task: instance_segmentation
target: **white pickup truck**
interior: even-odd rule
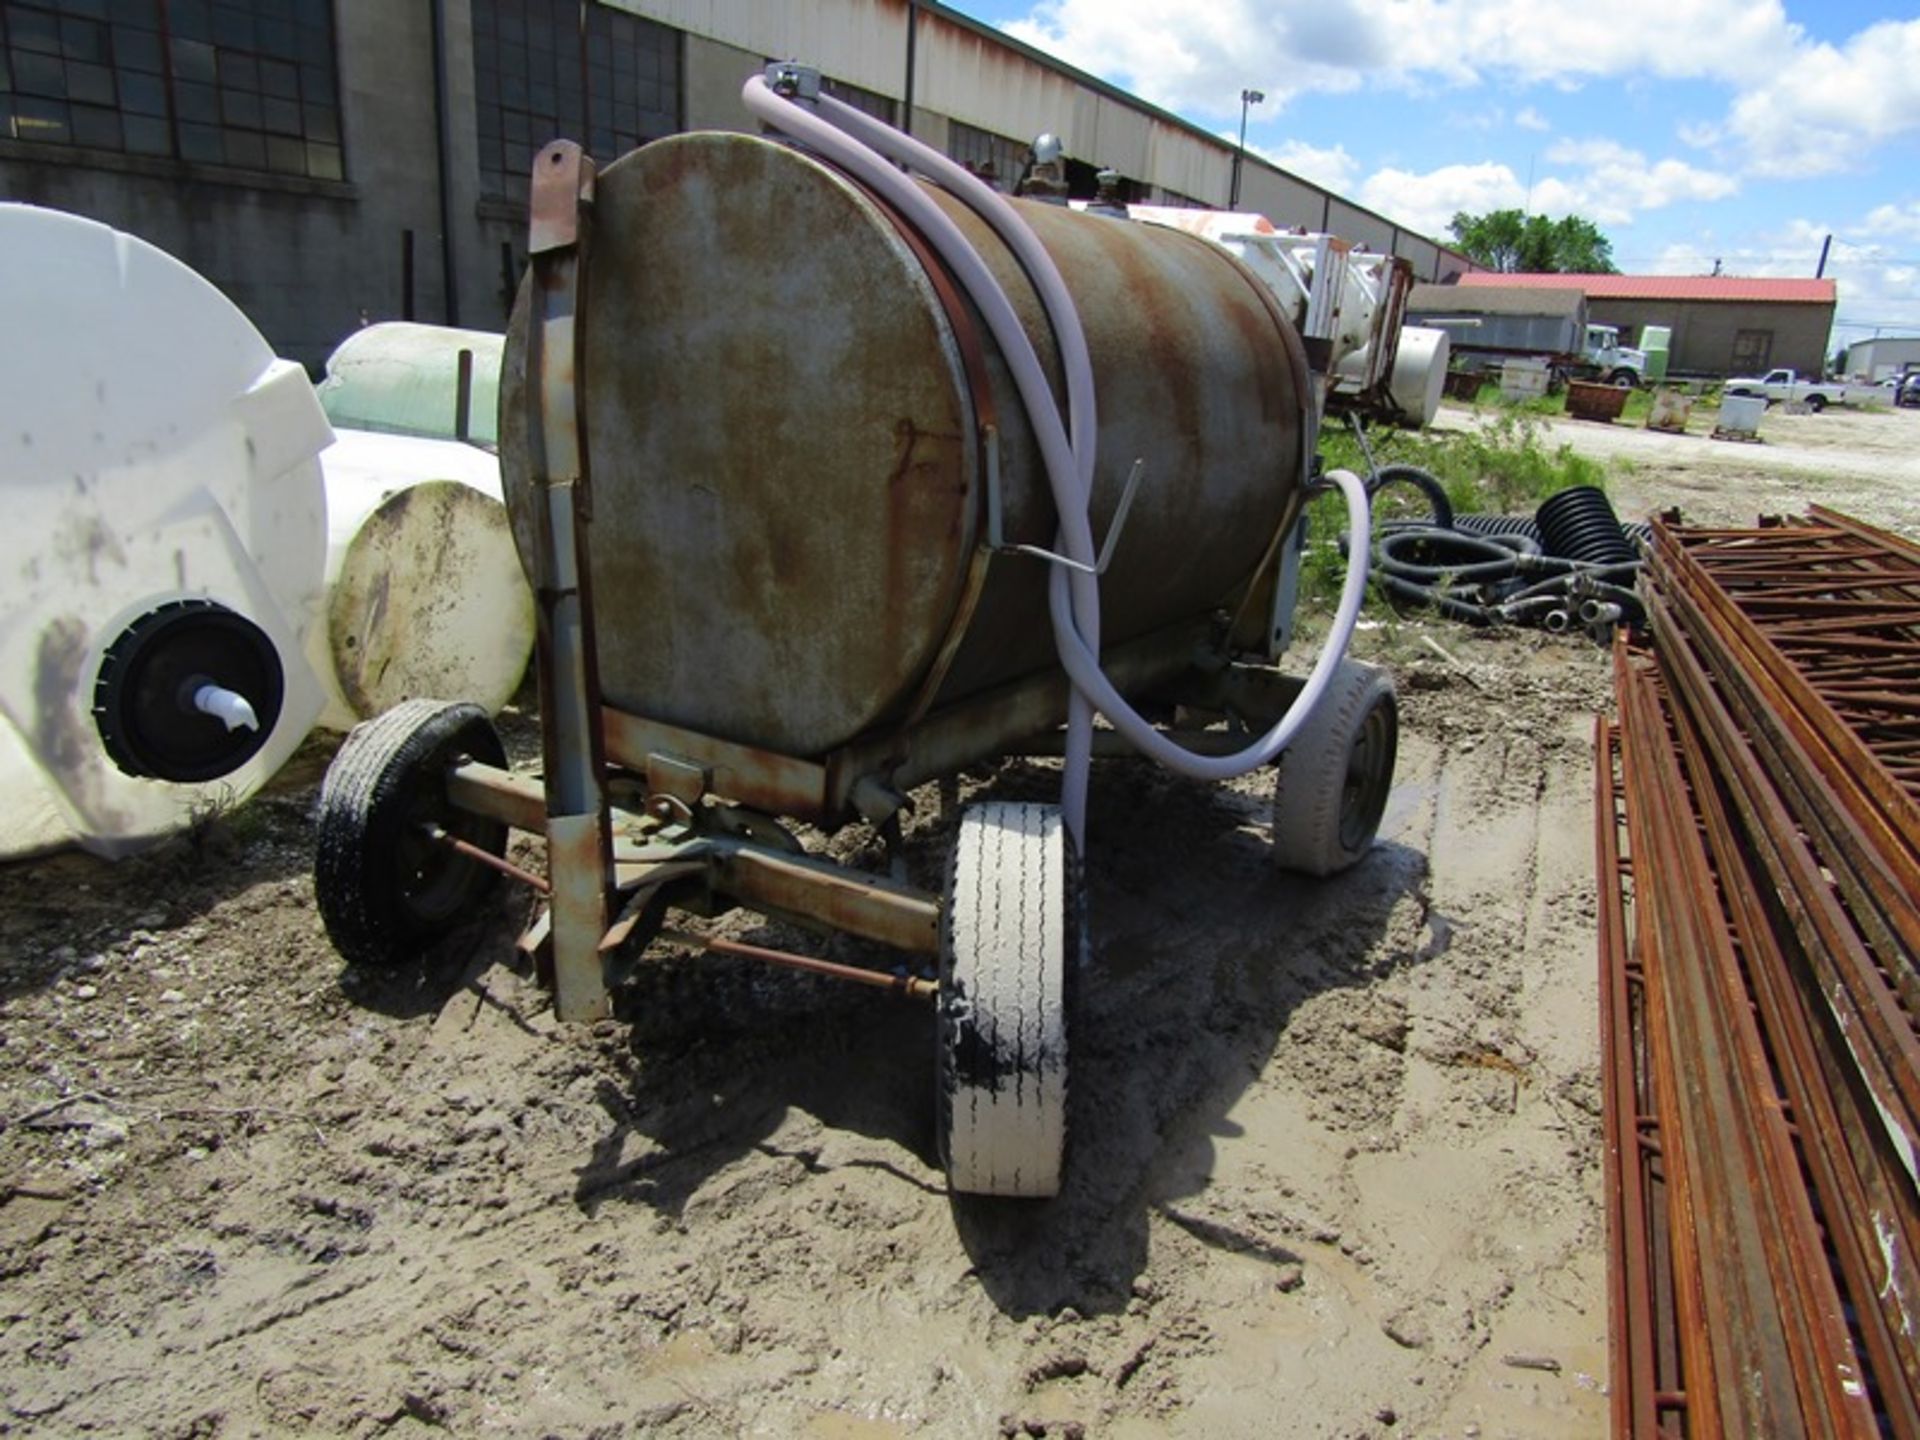
[[[1884,388],[1868,385],[1808,379],[1791,369],[1772,369],[1761,378],[1731,378],[1725,384],[1724,393],[1733,396],[1750,396],[1764,398],[1770,405],[1775,402],[1803,402],[1816,414],[1830,405],[1887,404],[1887,394]]]

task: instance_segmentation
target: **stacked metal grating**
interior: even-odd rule
[[[1643,584],[1653,646],[1615,640],[1617,719],[1597,723],[1597,804],[1613,1433],[1617,1436],[1920,1436],[1920,1191],[1915,1157],[1920,1105],[1920,546],[1817,507],[1804,519],[1737,531],[1658,524]]]

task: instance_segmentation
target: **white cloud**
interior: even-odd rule
[[[1738,181],[1731,176],[1667,158],[1650,163],[1645,155],[1607,139],[1559,141],[1546,152],[1549,163],[1578,167],[1579,173],[1567,179],[1550,178],[1537,187],[1534,208],[1548,213],[1575,212],[1604,225],[1630,223],[1638,213],[1686,201],[1711,201],[1727,198],[1738,191]]]
[[[1365,83],[1406,90],[1472,85],[1491,78],[1575,89],[1587,80],[1636,74],[1715,79],[1731,84],[1761,83],[1802,40],[1779,0],[1618,0],[1607,6],[1568,7],[1560,0],[1209,0],[1038,0],[1025,18],[1008,24],[1009,32],[1082,68],[1129,85],[1157,104],[1217,116],[1237,115],[1241,88],[1262,88],[1276,106],[1305,93],[1350,91]]]
[[[1920,265],[1898,256],[1881,243],[1852,243],[1839,236],[1868,233],[1890,221],[1920,230],[1920,204],[1901,211],[1892,206],[1879,207],[1854,226],[1840,226],[1804,218],[1792,219],[1779,229],[1725,244],[1687,242],[1668,245],[1643,269],[1656,274],[1711,274],[1717,262],[1722,274],[1769,277],[1805,277],[1815,274],[1822,245],[1829,234],[1835,235],[1825,274],[1836,282],[1837,320],[1855,322],[1836,326],[1839,342],[1866,337],[1872,325],[1920,329]],[[1881,233],[1903,239],[1901,229],[1882,229]]]
[[[1756,174],[1789,177],[1820,175],[1859,167],[1870,147],[1907,131],[1920,129],[1920,20],[1879,22],[1858,33],[1839,48],[1824,44],[1804,47],[1785,57],[1770,76],[1738,97],[1731,107],[1725,131],[1743,146],[1749,167]]]
[[[1250,151],[1288,172],[1340,193],[1349,191],[1359,176],[1359,162],[1340,144],[1324,148],[1300,141],[1291,141],[1277,146],[1249,146]]]
[[[1876,237],[1882,236],[1899,240],[1920,240],[1920,202],[1911,202],[1903,206],[1887,204],[1874,208],[1855,229],[1855,233]]]
[[[1422,233],[1441,234],[1455,212],[1481,213],[1489,209],[1525,208],[1554,217],[1576,213],[1604,227],[1631,223],[1637,214],[1683,201],[1723,199],[1737,191],[1737,180],[1669,158],[1650,163],[1645,155],[1606,139],[1560,140],[1546,151],[1546,161],[1566,171],[1537,178],[1530,191],[1508,166],[1489,162],[1450,165],[1422,174],[1388,167],[1367,178],[1359,193],[1363,203]]]
[[[1552,130],[1552,125],[1541,112],[1531,106],[1525,106],[1514,115],[1514,123],[1517,127],[1533,131],[1545,132]]]
[[[1263,89],[1271,116],[1301,96],[1375,88],[1422,94],[1489,83],[1551,86],[1567,93],[1599,80],[1701,79],[1726,87],[1729,108],[1719,120],[1677,119],[1678,138],[1693,148],[1732,147],[1720,162],[1760,176],[1805,176],[1852,168],[1875,146],[1920,128],[1920,19],[1879,21],[1839,45],[1811,41],[1778,0],[1614,0],[1610,5],[1567,6],[1560,0],[1136,0],[1034,0],[1027,16],[1006,26],[1010,32],[1089,71],[1127,85],[1154,102],[1189,113],[1237,119],[1242,88]],[[1529,106],[1512,122],[1527,129],[1547,129],[1546,117]],[[1605,88],[1593,90],[1598,114],[1608,102]]]
[[[1474,213],[1521,206],[1525,195],[1525,185],[1506,164],[1483,163],[1450,165],[1422,174],[1390,167],[1377,171],[1362,184],[1358,197],[1364,205],[1419,233],[1443,236],[1454,214],[1462,211]]]
[[[1154,103],[1204,114],[1238,117],[1242,88],[1262,89],[1273,109],[1284,107],[1293,96],[1310,92],[1336,93],[1355,89],[1365,77],[1392,63],[1391,33],[1380,17],[1369,14],[1375,0],[1324,0],[1318,4],[1260,4],[1253,0],[1215,0],[1199,5],[1168,0],[1042,0],[1026,19],[1006,24],[1006,31],[1093,73],[1118,79]]]

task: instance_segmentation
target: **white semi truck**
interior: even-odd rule
[[[1649,379],[1646,352],[1621,344],[1619,327],[1589,321],[1585,296],[1579,291],[1421,284],[1414,287],[1406,306],[1406,324],[1444,330],[1450,337],[1455,367],[1470,370],[1495,368],[1510,358],[1536,359],[1546,364],[1558,384],[1570,379],[1591,379],[1625,387],[1637,387]]]

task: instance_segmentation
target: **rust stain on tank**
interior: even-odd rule
[[[1124,277],[1126,292],[1134,299],[1136,315],[1144,322],[1146,353],[1151,362],[1154,379],[1163,387],[1172,408],[1173,429],[1181,436],[1194,436],[1200,433],[1199,399],[1190,361],[1192,346],[1182,344],[1181,327],[1177,321],[1191,318],[1188,296],[1165,285],[1162,277],[1147,262],[1146,246],[1111,242],[1103,246],[1114,269]],[[1112,221],[1117,226],[1127,222]]]

